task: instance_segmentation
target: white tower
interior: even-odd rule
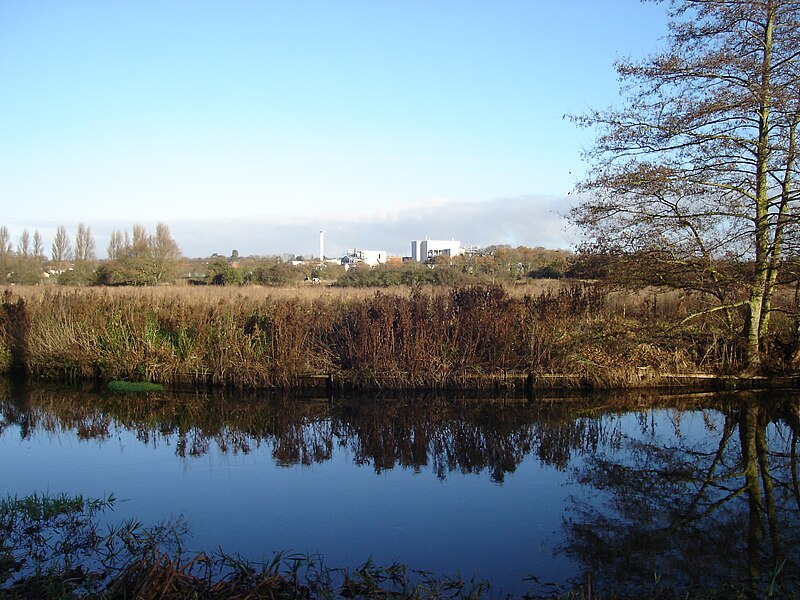
[[[324,231],[320,229],[319,236],[319,250],[320,262],[324,262],[325,258],[324,251]]]

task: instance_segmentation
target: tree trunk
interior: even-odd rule
[[[761,340],[759,328],[765,286],[763,279],[760,286],[754,284],[749,302],[747,304],[747,312],[745,322],[745,340],[744,375],[753,375],[758,373],[761,368]]]
[[[761,341],[766,337],[767,331],[761,331],[763,304],[768,285],[770,257],[769,246],[769,210],[768,181],[770,150],[770,111],[772,103],[771,82],[773,35],[775,17],[774,9],[770,4],[767,8],[766,22],[764,28],[763,51],[760,78],[759,106],[757,110],[758,124],[758,137],[755,156],[756,179],[755,184],[755,212],[754,216],[755,266],[754,279],[751,288],[748,316],[746,326],[746,354],[745,369],[749,374],[757,373],[761,367]]]
[[[749,509],[747,529],[747,566],[750,596],[754,598],[758,597],[758,591],[761,573],[761,543],[763,536],[762,520],[764,507],[759,482],[759,473],[756,438],[757,422],[756,408],[749,404],[741,412],[739,427],[746,495]]]
[[[792,186],[793,182],[792,176],[794,171],[796,159],[796,137],[800,107],[798,107],[798,111],[790,127],[786,165],[781,186],[781,196],[776,227],[773,240],[768,273],[759,329],[762,340],[767,338],[771,313],[772,299],[782,257],[784,238],[786,227],[791,219],[790,204],[793,194]],[[794,302],[797,307],[797,295]]]

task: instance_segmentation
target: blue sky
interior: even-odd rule
[[[411,239],[427,236],[480,245],[498,243],[567,247],[576,240],[560,217],[577,198],[568,194],[584,170],[579,153],[593,138],[562,117],[618,102],[614,60],[656,51],[666,29],[663,5],[626,0],[338,1],[175,0],[95,1],[0,0],[0,220],[16,237],[24,228],[41,230],[46,242],[57,225],[90,224],[102,255],[110,230],[164,221],[189,257],[239,249],[240,254],[314,253],[320,228],[328,231],[326,246],[332,254],[356,247],[408,254]]]

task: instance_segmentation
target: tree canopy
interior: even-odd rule
[[[126,232],[115,231],[111,236],[108,248],[109,260],[98,269],[98,281],[103,284],[116,285],[156,285],[168,279],[175,267],[177,260],[181,258],[181,250],[172,237],[167,225],[160,223],[156,226],[156,233],[150,236],[142,225],[134,225],[131,236]]]
[[[579,188],[588,198],[572,211],[572,219],[588,233],[586,242],[592,249],[657,253],[661,263],[688,266],[682,281],[689,287],[701,277],[718,288],[719,308],[744,308],[742,338],[748,370],[758,370],[768,332],[771,301],[780,268],[796,233],[796,137],[800,113],[800,79],[798,73],[800,50],[800,2],[789,0],[674,0],[669,4],[670,32],[664,50],[639,62],[623,61],[616,65],[625,99],[622,107],[594,111],[574,119],[581,125],[597,127],[597,140],[586,156],[592,168]],[[721,289],[732,284],[714,266],[720,258],[745,262],[751,267],[736,284],[745,286],[740,298]]]

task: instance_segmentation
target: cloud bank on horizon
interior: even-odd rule
[[[570,197],[527,196],[479,202],[437,201],[429,204],[373,213],[357,214],[319,213],[321,214],[260,216],[249,219],[236,219],[213,221],[176,221],[171,226],[174,235],[188,256],[208,256],[212,251],[227,256],[234,248],[243,256],[281,254],[318,255],[319,230],[325,230],[325,252],[328,257],[342,256],[352,248],[384,250],[391,255],[410,255],[410,241],[417,239],[457,239],[465,245],[487,246],[501,244],[554,248],[569,248],[577,242],[577,234],[563,217],[569,209]]]
[[[319,231],[325,230],[325,252],[328,257],[342,257],[349,249],[384,250],[391,255],[407,256],[410,252],[410,241],[417,239],[457,239],[464,245],[488,246],[501,244],[568,249],[578,241],[578,234],[564,218],[575,198],[566,196],[524,196],[481,202],[463,202],[440,199],[399,209],[348,213],[340,212],[292,213],[211,219],[164,220],[186,257],[196,258],[210,256],[214,253],[227,256],[235,249],[243,256],[295,255],[316,256],[319,252]],[[130,230],[135,222],[153,231],[157,222],[149,220],[88,220],[82,221],[90,227],[96,240],[98,257],[103,258],[111,233],[116,230]],[[8,223],[12,241],[17,240],[24,229],[41,231],[47,251],[58,225],[64,225],[73,238],[78,221],[59,221],[33,220]]]

